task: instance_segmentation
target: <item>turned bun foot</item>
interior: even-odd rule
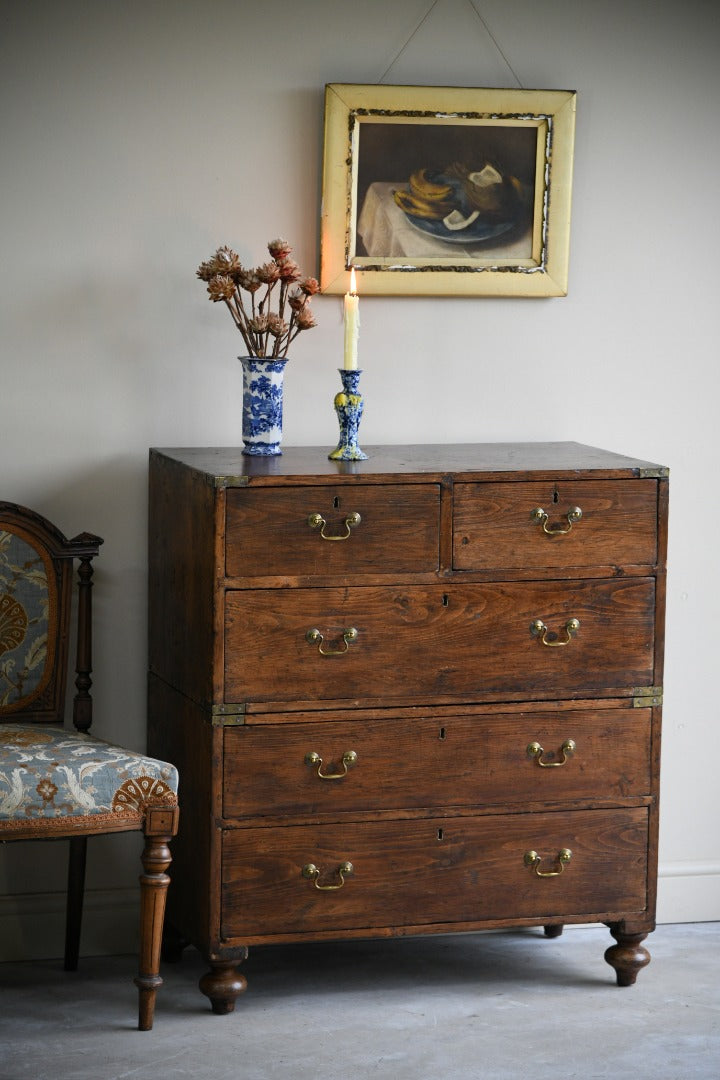
[[[650,954],[640,943],[647,937],[646,933],[629,934],[616,927],[611,926],[609,930],[618,943],[608,948],[604,954],[606,962],[615,968],[618,986],[632,986],[636,981],[638,972],[650,962]]]
[[[209,998],[211,1004],[212,1012],[217,1015],[226,1015],[234,1011],[236,998],[246,990],[247,980],[236,971],[236,962],[211,962],[211,970],[200,978],[199,985],[200,991]]]
[[[544,933],[547,938],[556,938],[562,935],[564,923],[556,923],[554,924],[546,924],[544,927]]]

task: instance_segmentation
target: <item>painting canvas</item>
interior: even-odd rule
[[[350,268],[356,268],[362,293],[490,295],[561,295],[566,293],[575,94],[567,91],[504,91],[427,87],[372,87],[332,84],[326,88],[325,139],[321,249],[321,286],[325,292],[345,292]]]

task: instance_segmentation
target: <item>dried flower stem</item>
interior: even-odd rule
[[[240,331],[246,346],[250,351],[252,348],[250,339],[243,323],[239,317],[232,302],[230,300],[226,300],[225,302],[236,325]],[[235,305],[237,308],[237,301]]]
[[[316,325],[309,306],[310,297],[320,289],[315,278],[302,278],[297,264],[290,257],[292,250],[285,240],[274,240],[267,245],[273,261],[251,270],[244,270],[236,253],[228,247],[219,247],[210,260],[201,264],[196,275],[207,283],[209,297],[214,303],[223,299],[242,337],[250,356],[271,358],[286,358],[289,346],[299,333]],[[279,282],[277,312],[270,311],[271,297]],[[250,314],[244,306],[241,289],[250,292]],[[255,294],[264,283],[265,292],[261,300],[256,300]],[[289,295],[290,286],[299,283],[298,292]],[[287,321],[285,316],[288,305],[291,310]]]

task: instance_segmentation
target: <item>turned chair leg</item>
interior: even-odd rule
[[[64,966],[65,971],[75,971],[78,967],[80,939],[83,909],[87,844],[87,836],[78,836],[70,838],[69,845],[66,919]]]
[[[141,892],[139,973],[134,981],[139,990],[139,1030],[146,1031],[153,1027],[156,993],[162,982],[159,971],[166,898],[170,879],[166,872],[171,862],[169,842],[176,829],[168,830],[167,825],[168,811],[162,811],[165,818],[165,831],[163,835],[149,835],[151,810],[146,825],[145,846],[141,857],[144,872],[140,877]]]

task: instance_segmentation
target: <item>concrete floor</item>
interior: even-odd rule
[[[212,1016],[196,982],[206,968],[196,951],[187,950],[180,965],[165,965],[153,1032],[141,1033],[135,1029],[134,957],[83,959],[78,974],[64,974],[58,961],[0,965],[0,1080],[181,1080],[277,1080],[340,1080],[374,1078],[385,1080],[551,1080],[720,1080],[720,923],[661,926],[646,942],[653,957],[633,988],[618,989],[602,954],[612,940],[604,927],[567,928],[561,939],[546,940],[540,930],[387,941],[352,942],[254,949],[244,967],[249,986],[232,1016]]]

